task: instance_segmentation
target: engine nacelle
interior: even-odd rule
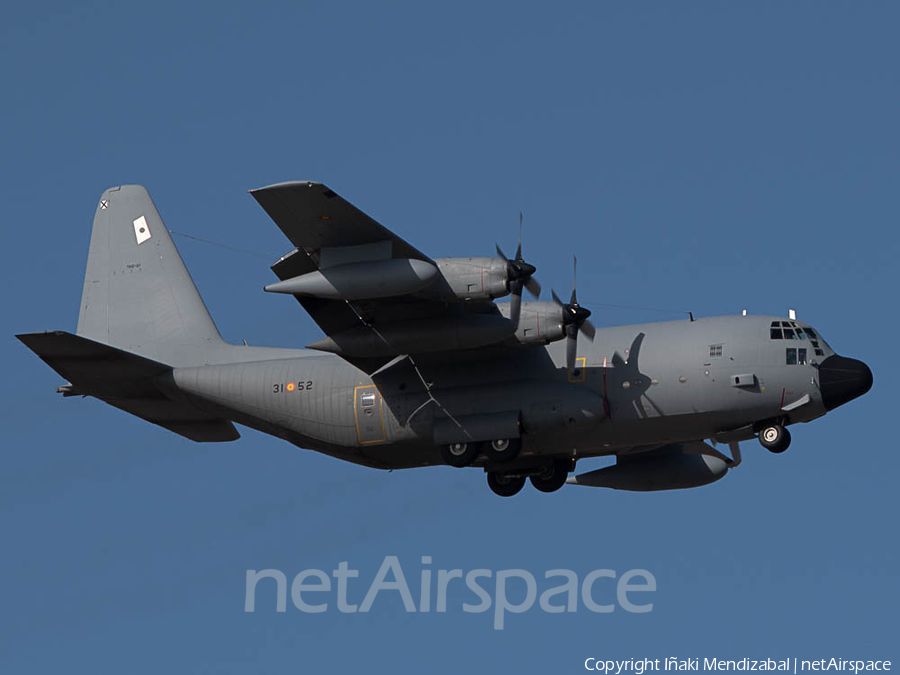
[[[538,345],[545,345],[561,339],[565,336],[562,307],[552,302],[523,302],[517,331],[515,337],[521,344]],[[502,315],[509,318],[510,314],[510,303],[500,303],[498,307]]]
[[[265,286],[264,290],[270,292],[303,295],[332,299],[357,300],[398,296],[416,292],[433,283],[438,275],[438,269],[431,262],[415,259],[382,259],[347,263],[321,269]]]
[[[691,488],[708,484],[720,479],[727,473],[728,464],[721,456],[691,452],[685,452],[683,444],[674,444],[666,447],[671,448],[670,452],[661,455],[653,453],[645,457],[639,455],[618,459],[615,465],[572,477],[568,481],[573,484],[633,491],[655,491]],[[710,447],[711,452],[717,452]]]
[[[471,257],[469,258],[444,258],[435,260],[444,283],[439,280],[435,285],[436,292],[440,295],[454,296],[460,299],[492,299],[509,294],[507,262],[499,258]]]

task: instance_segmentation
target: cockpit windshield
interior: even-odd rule
[[[808,326],[804,326],[795,321],[772,321],[770,327],[770,339],[775,340],[809,340],[817,356],[824,356],[824,352],[820,345],[820,339],[815,330]]]

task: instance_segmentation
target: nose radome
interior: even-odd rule
[[[859,360],[835,355],[826,358],[819,367],[819,380],[823,403],[827,410],[831,410],[868,392],[873,383],[872,372],[866,364]]]

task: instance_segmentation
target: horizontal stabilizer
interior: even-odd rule
[[[232,441],[240,437],[232,423],[201,410],[187,400],[173,400],[157,386],[158,379],[172,371],[171,366],[63,331],[48,332],[17,335],[20,340],[54,370],[70,382],[71,386],[60,388],[65,395],[91,395],[115,407],[195,441],[202,442]]]

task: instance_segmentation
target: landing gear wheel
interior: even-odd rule
[[[568,474],[568,468],[572,462],[565,460],[554,460],[553,462],[545,466],[541,473],[530,477],[531,484],[539,491],[547,493],[553,492],[558,490],[565,484]]]
[[[500,496],[507,497],[513,496],[520,492],[525,483],[525,476],[515,477],[496,472],[489,472],[487,475],[487,481],[490,488],[494,493]]]
[[[512,439],[502,439],[491,441],[485,451],[490,462],[507,462],[516,458],[520,452],[522,444],[521,439],[514,438]]]
[[[777,454],[781,453],[788,449],[791,441],[791,436],[789,431],[784,427],[780,425],[770,425],[763,428],[759,434],[759,441],[762,446],[771,452]]]
[[[441,453],[445,463],[458,468],[466,467],[474,461],[481,449],[481,443],[453,443],[440,446]]]

